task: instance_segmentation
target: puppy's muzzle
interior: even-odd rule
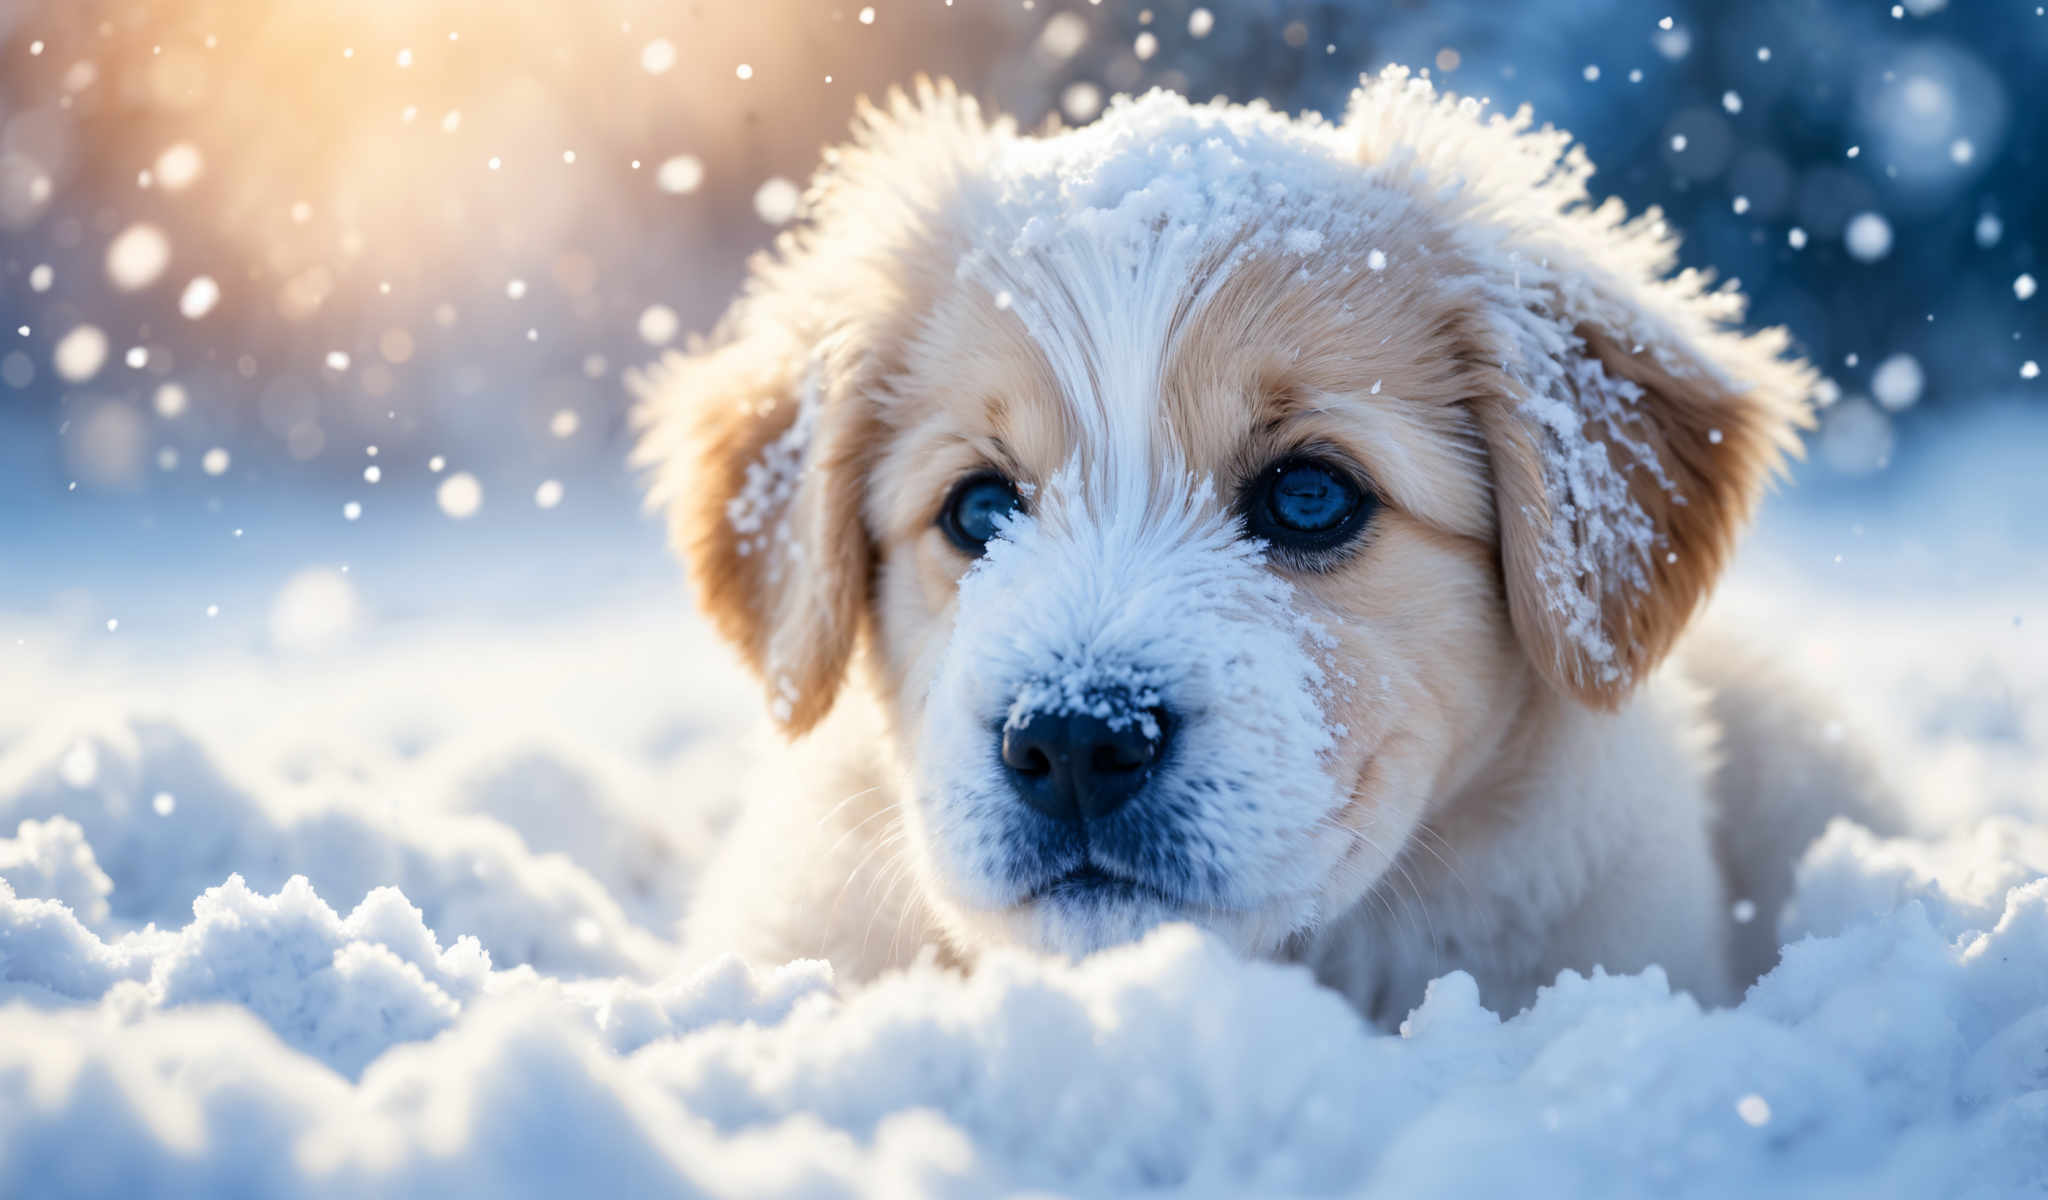
[[[1013,713],[998,732],[1000,756],[1014,791],[1033,809],[1060,822],[1076,825],[1110,816],[1142,788],[1165,752],[1172,721],[1165,708],[1138,708],[1126,694],[1098,695],[1088,708],[1066,711],[1036,711]]]

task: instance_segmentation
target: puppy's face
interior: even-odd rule
[[[1154,262],[1156,243],[1080,242],[1073,255],[1109,263],[1096,310],[1082,313],[1063,255],[990,285],[969,275],[936,298],[922,355],[897,376],[866,490],[874,548],[876,667],[908,785],[906,817],[927,891],[961,930],[1077,951],[1124,938],[1163,918],[1193,918],[1256,950],[1357,899],[1405,845],[1433,795],[1489,752],[1528,679],[1500,589],[1485,461],[1459,395],[1423,251],[1388,238],[1396,255],[1370,280],[1337,272],[1319,284],[1284,247],[1208,250],[1200,264]],[[1132,282],[1157,269],[1173,276],[1154,293]]]
[[[799,729],[821,717],[856,651],[889,727],[911,867],[956,942],[1004,940],[1081,953],[1170,919],[1191,919],[1258,953],[1356,902],[1395,865],[1431,813],[1488,769],[1531,703],[1615,704],[1662,654],[1711,578],[1792,420],[1801,381],[1768,344],[1717,331],[1709,300],[1601,243],[1541,170],[1486,193],[1484,173],[1526,140],[1394,80],[1341,127],[1151,97],[1077,133],[1022,139],[942,94],[873,124],[816,193],[811,230],[762,271],[731,337],[651,395],[715,408],[684,424],[657,408],[650,451],[695,465],[671,510],[706,606],[762,672],[777,716]],[[1473,142],[1462,199],[1437,174],[1462,166],[1399,154],[1401,139],[1452,132]]]

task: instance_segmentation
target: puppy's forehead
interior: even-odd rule
[[[1414,459],[1432,431],[1463,437],[1455,416],[1425,417],[1456,397],[1448,366],[1456,358],[1429,278],[1439,265],[1420,215],[1405,193],[1373,182],[1328,124],[1254,109],[1191,106],[1175,97],[1156,95],[1122,105],[1090,127],[1046,137],[1006,140],[961,187],[955,288],[928,325],[921,375],[944,384],[943,417],[1024,474],[1042,479],[1073,461],[1091,476],[1215,475],[1244,468],[1264,428],[1293,420],[1292,439],[1358,443],[1357,457]],[[1366,462],[1382,483],[1399,486],[1403,465]],[[1457,505],[1483,525],[1484,497]],[[1424,478],[1428,464],[1409,463],[1406,472]]]
[[[1010,141],[988,161],[984,178],[967,198],[968,249],[961,262],[962,281],[981,287],[1022,325],[1083,439],[1101,448],[1173,445],[1159,438],[1163,378],[1192,322],[1238,269],[1258,255],[1314,253],[1331,236],[1356,231],[1362,216],[1339,185],[1359,179],[1326,126],[1250,109],[1196,108],[1163,95],[1119,107],[1095,125],[1046,138]]]

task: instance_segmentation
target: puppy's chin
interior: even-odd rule
[[[1162,925],[1188,923],[1216,937],[1240,954],[1253,957],[1274,954],[1299,921],[1277,909],[1246,912],[1219,910],[1179,903],[1146,886],[1088,871],[1055,883],[1011,907],[997,910],[952,907],[949,922],[957,942],[973,948],[1016,946],[1075,959],[1138,940]]]
[[[1113,946],[1138,940],[1158,925],[1192,919],[1191,914],[1142,886],[1102,877],[1062,881],[998,919],[1024,936],[1016,939],[1043,951],[1077,958]]]

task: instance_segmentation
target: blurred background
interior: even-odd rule
[[[2025,588],[2043,580],[2037,516],[2048,499],[2043,247],[2048,245],[2048,18],[2033,0],[1740,0],[1465,2],[1422,0],[880,0],[872,6],[828,0],[0,0],[0,616],[13,643],[50,654],[241,652],[317,655],[449,617],[498,620],[681,601],[677,575],[628,469],[623,372],[712,325],[755,252],[795,215],[820,148],[842,134],[856,98],[924,73],[943,74],[1026,123],[1090,120],[1112,94],[1161,87],[1338,114],[1360,73],[1404,62],[1450,88],[1573,130],[1599,167],[1595,189],[1665,209],[1685,232],[1684,262],[1741,279],[1757,323],[1784,324],[1837,387],[1792,488],[1773,501],[1759,554],[1868,589]]]

